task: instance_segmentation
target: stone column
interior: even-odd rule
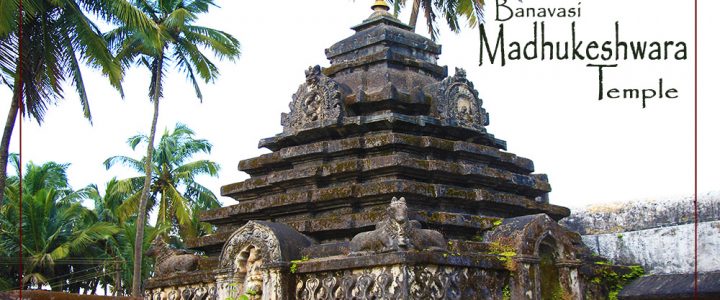
[[[283,268],[278,266],[272,266],[274,267],[269,267],[263,271],[263,289],[262,300],[285,300],[290,299],[290,295],[293,291],[288,289],[289,283],[288,276],[283,276]]]
[[[232,270],[223,269],[216,271],[215,276],[216,300],[224,300],[230,297],[239,297],[238,293],[239,289],[236,285],[242,283],[234,283],[234,278]]]
[[[578,268],[582,262],[578,260],[560,260],[555,264],[558,268],[559,273],[560,277],[560,282],[564,292],[572,299],[583,299],[583,295],[580,288],[580,281],[578,277]]]
[[[513,258],[507,258],[514,260],[514,264],[516,269],[513,276],[515,279],[512,288],[512,299],[522,299],[533,300],[540,299],[539,278],[539,272],[538,265],[540,261],[536,256],[519,255]]]

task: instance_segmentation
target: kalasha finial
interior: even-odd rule
[[[376,0],[374,4],[371,7],[372,10],[376,12],[388,12],[390,9],[389,5],[383,0]]]

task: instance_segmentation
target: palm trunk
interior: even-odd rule
[[[4,192],[7,175],[7,168],[10,142],[19,110],[19,104],[20,98],[23,88],[23,84],[21,80],[17,80],[13,92],[13,98],[11,101],[5,125],[0,143],[0,207],[2,206],[4,198]]]
[[[154,90],[153,99],[154,110],[147,150],[145,165],[145,178],[138,211],[138,216],[136,224],[136,232],[134,250],[132,293],[132,297],[141,297],[141,281],[142,251],[147,202],[149,197],[152,172],[152,160],[154,141],[159,111],[160,89],[163,60],[162,52],[157,59],[157,64],[154,70],[155,79],[154,83],[156,86]]]
[[[419,11],[420,4],[420,0],[414,0],[409,23],[410,26],[413,27],[413,31],[415,31],[415,27],[417,22]]]
[[[120,274],[121,270],[120,264],[117,261],[115,264],[115,277],[114,296],[116,297],[120,296],[121,280]],[[117,256],[116,254],[116,258],[117,260]]]

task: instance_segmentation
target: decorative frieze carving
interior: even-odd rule
[[[387,267],[352,271],[348,270],[336,272],[328,272],[308,275],[298,278],[296,289],[296,299],[320,300],[333,299],[402,299],[401,284],[402,280],[394,281],[395,278],[399,278],[403,276],[402,268],[398,266]]]
[[[353,299],[460,299],[503,299],[503,290],[507,285],[508,274],[504,272],[497,272],[465,267],[429,265],[417,266],[408,266],[397,265],[391,266],[330,272],[303,274],[299,276],[296,287],[296,300]]]
[[[146,300],[218,300],[215,291],[214,283],[205,283],[203,284],[195,284],[184,286],[179,286],[159,288],[150,289],[145,291],[144,298]]]

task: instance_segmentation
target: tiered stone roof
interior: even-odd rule
[[[558,220],[570,214],[568,209],[547,203],[547,195],[551,189],[546,175],[534,173],[533,161],[505,151],[506,143],[487,132],[489,117],[475,88],[462,69],[456,69],[454,76],[448,76],[447,68],[436,64],[442,46],[418,34],[387,13],[377,12],[355,28],[355,34],[325,49],[331,65],[327,68],[311,67],[306,72],[306,80],[293,96],[289,113],[282,115],[283,133],[260,141],[260,147],[271,149],[272,153],[240,161],[238,169],[250,175],[250,179],[222,186],[222,195],[238,200],[238,204],[202,213],[202,220],[219,226],[221,232],[193,241],[190,246],[212,252],[217,251],[231,231],[251,220],[265,220],[287,224],[321,243],[347,240],[357,233],[372,229],[393,196],[405,196],[412,218],[423,223],[424,227],[439,230],[448,238],[468,239],[491,227],[493,218],[506,218],[541,213]]]

